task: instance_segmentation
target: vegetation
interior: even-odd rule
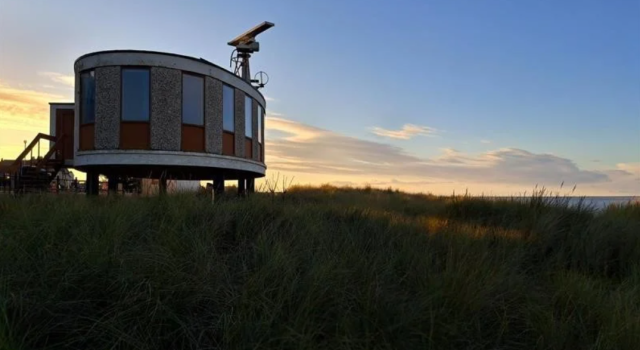
[[[148,198],[53,196],[0,197],[0,349],[76,348],[81,349],[472,349],[637,349],[640,339],[640,204],[620,206],[597,212],[538,194],[524,201],[414,195],[370,189],[343,189],[326,186],[319,188],[290,188],[286,196],[263,194],[240,200],[229,198],[217,202],[185,195]]]

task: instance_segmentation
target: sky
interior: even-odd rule
[[[204,58],[227,68],[231,51],[227,41],[266,19],[276,26],[258,37],[262,50],[252,57],[252,71],[265,70],[271,79],[262,92],[267,97],[266,150],[268,178],[278,173],[295,178],[294,183],[389,187],[414,192],[514,195],[532,191],[537,186],[584,195],[640,195],[640,0],[569,0],[557,1],[521,0],[321,1],[72,1],[0,0],[0,158],[14,158],[23,146],[23,140],[31,140],[38,131],[48,132],[48,101],[72,101],[73,61],[87,52],[115,49],[157,50]]]

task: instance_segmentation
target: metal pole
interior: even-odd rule
[[[242,60],[242,77],[246,82],[251,83],[250,68],[249,63],[249,59],[251,55],[248,53],[240,53],[240,56]]]

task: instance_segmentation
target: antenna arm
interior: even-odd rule
[[[237,49],[234,49],[231,54],[230,59],[230,68],[232,67],[233,63],[233,59],[234,55],[237,51]]]

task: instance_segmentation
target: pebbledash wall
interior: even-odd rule
[[[75,61],[75,86],[74,167],[84,171],[108,172],[116,169],[120,173],[152,171],[156,169],[169,169],[176,178],[211,179],[213,175],[223,173],[226,179],[263,177],[265,173],[264,154],[264,123],[265,99],[257,89],[234,74],[205,60],[168,53],[126,50],[94,52],[80,57]]]

